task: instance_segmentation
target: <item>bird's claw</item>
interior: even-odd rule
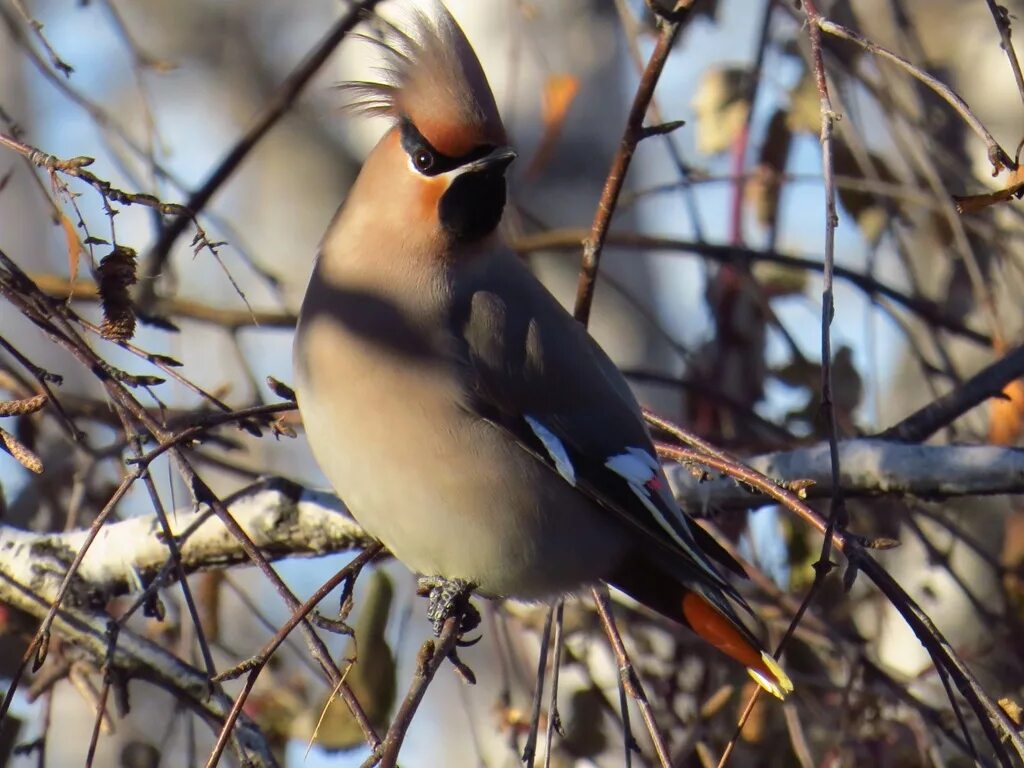
[[[468,601],[475,585],[462,579],[446,579],[439,577],[422,577],[419,581],[419,594],[428,596],[428,609],[427,616],[431,623],[435,637],[439,637],[448,618],[460,617],[459,635],[471,631],[479,625],[481,619],[478,610]]]

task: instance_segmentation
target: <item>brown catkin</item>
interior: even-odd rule
[[[103,320],[100,327],[101,334],[104,338],[115,341],[126,341],[133,336],[136,323],[135,315],[128,289],[137,282],[136,267],[136,250],[122,246],[115,246],[111,252],[102,259],[98,268],[99,278],[99,292],[102,300]]]
[[[48,398],[46,394],[40,394],[32,397],[16,400],[0,402],[0,417],[17,416],[21,416],[34,413],[42,408],[46,403]]]
[[[43,471],[43,465],[41,459],[33,452],[25,446],[12,435],[4,429],[0,428],[0,448],[6,451],[23,466],[34,473],[38,474]]]

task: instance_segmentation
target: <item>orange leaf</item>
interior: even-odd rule
[[[541,173],[548,161],[561,133],[567,114],[579,90],[579,79],[571,74],[551,74],[546,79],[542,99],[542,113],[544,132],[537,150],[526,173],[526,178],[533,179]]]
[[[989,442],[998,445],[1014,445],[1020,437],[1024,426],[1024,383],[1020,380],[1014,380],[1003,391],[1003,397],[992,400],[990,411]]]
[[[69,269],[70,281],[72,288],[76,280],[79,264],[79,259],[82,254],[82,248],[74,225],[66,214],[60,212],[60,222],[65,235],[69,261]]]
[[[548,77],[545,84],[543,96],[543,120],[546,130],[560,130],[568,110],[579,90],[579,80],[575,76],[567,74],[555,74]]]
[[[1004,188],[993,192],[975,195],[953,197],[958,212],[962,214],[968,214],[977,212],[997,203],[1006,202],[1014,198],[1020,198],[1024,193],[1024,166],[1020,166],[1011,172]]]

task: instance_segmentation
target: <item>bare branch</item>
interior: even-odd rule
[[[260,483],[238,496],[230,503],[229,510],[239,525],[270,560],[288,556],[317,556],[367,547],[374,542],[350,516],[334,495],[303,489],[281,480]],[[139,591],[161,572],[170,555],[155,516],[147,515],[105,525],[98,532],[76,573],[74,587],[107,596]],[[240,543],[207,508],[196,512],[181,511],[169,517],[172,530],[180,541],[184,532],[189,534],[181,544],[181,564],[186,573],[246,562],[247,557]],[[90,531],[36,533],[0,525],[0,548],[5,560],[31,562],[38,552],[48,552],[67,567],[84,544]]]
[[[588,322],[596,281],[601,252],[633,155],[638,144],[646,135],[643,124],[657,84],[674,42],[682,26],[682,19],[691,11],[688,6],[678,18],[663,22],[657,44],[644,71],[632,104],[623,136],[609,172],[597,207],[590,235],[584,244],[574,315],[584,326]]]
[[[840,481],[847,496],[904,495],[935,499],[962,496],[1024,493],[1024,450],[987,446],[940,446],[910,445],[874,439],[840,441]],[[831,464],[827,442],[808,447],[747,458],[744,463],[768,476],[787,481],[807,480],[813,483],[806,491],[807,497],[828,497],[831,492]],[[692,513],[704,508],[741,509],[765,503],[765,499],[730,480],[703,480],[682,469],[674,469],[670,474],[680,500]]]
[[[116,644],[111,645],[108,634],[111,618],[104,612],[81,607],[69,608],[65,606],[57,612],[53,625],[55,630],[98,668],[106,662],[123,680],[138,679],[146,680],[171,693],[218,730],[231,708],[231,700],[217,688],[211,688],[209,679],[203,672],[184,662],[155,643],[125,629],[119,631]],[[5,528],[0,533],[0,601],[41,619],[45,616],[56,597],[67,565],[66,551],[60,547],[48,548],[41,540],[33,544],[17,535],[13,529]],[[235,732],[248,760],[255,766],[276,766],[276,761],[264,736],[248,717],[243,716],[237,723]]]
[[[264,136],[291,107],[306,85],[342,41],[374,8],[381,0],[361,0],[349,9],[333,26],[284,81],[249,128],[212,171],[200,188],[191,195],[185,207],[194,215],[200,212],[219,188],[230,178],[237,168]],[[146,271],[147,280],[143,284],[143,305],[154,298],[155,277],[159,276],[174,244],[184,231],[190,221],[187,217],[179,216],[166,227],[148,255]]]
[[[953,391],[933,401],[878,435],[882,439],[918,442],[926,440],[936,432],[950,424],[965,413],[988,399],[999,395],[1008,384],[1024,375],[1024,347],[1017,347],[977,373]]]
[[[612,233],[606,239],[606,244],[611,246],[669,252],[681,255],[691,254],[720,263],[749,263],[764,262],[806,271],[823,272],[825,267],[820,260],[789,255],[774,251],[634,233]],[[984,346],[993,345],[990,337],[967,326],[935,302],[923,297],[908,294],[869,275],[836,264],[833,276],[854,284],[869,294],[877,294],[890,299],[930,324],[949,331]],[[519,253],[543,251],[575,253],[588,234],[582,229],[560,229],[520,238],[512,244]]]

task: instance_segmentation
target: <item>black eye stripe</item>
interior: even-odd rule
[[[412,161],[415,168],[425,176],[435,176],[455,169],[485,156],[495,148],[491,145],[483,145],[460,157],[450,157],[439,152],[427,141],[409,119],[403,118],[400,124],[400,139],[401,145]],[[433,158],[431,163],[420,162],[425,151]]]

